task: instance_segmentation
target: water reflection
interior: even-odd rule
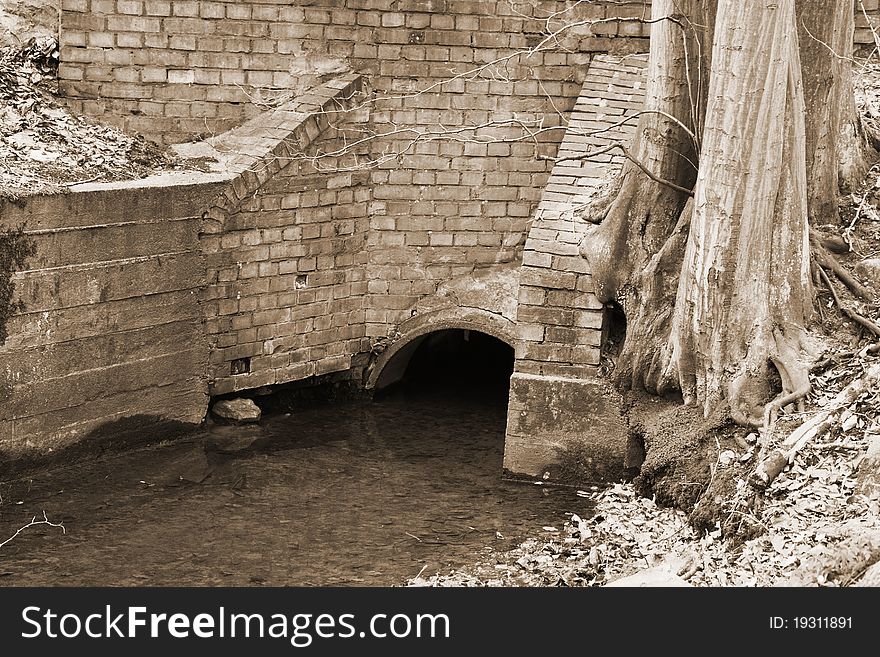
[[[500,481],[506,408],[504,389],[474,378],[470,385],[409,385],[380,399],[313,404],[288,415],[278,413],[255,428],[221,427],[195,441],[122,455],[36,479],[26,493],[16,488],[14,500],[4,495],[0,530],[5,537],[26,517],[46,510],[51,518],[63,520],[68,534],[37,530],[19,538],[0,552],[0,585],[396,585],[424,570],[428,574],[466,565],[487,548],[506,549],[544,525],[561,523],[569,512],[586,513],[586,501],[569,491]]]

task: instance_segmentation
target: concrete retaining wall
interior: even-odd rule
[[[355,100],[362,80],[351,74],[331,81],[205,145],[216,156],[215,172],[170,173],[131,182],[75,185],[70,193],[1,202],[0,220],[5,228],[23,225],[37,247],[26,271],[15,274],[16,293],[26,310],[10,319],[8,340],[0,348],[0,464],[11,459],[43,458],[57,450],[84,443],[138,437],[155,441],[202,422],[211,395],[352,369],[354,355],[370,350],[365,334],[366,194],[361,176],[318,173],[301,153],[334,148],[337,137],[327,117]]]
[[[65,195],[31,197],[20,202],[2,201],[0,216],[4,227],[26,223],[28,233],[36,242],[37,252],[26,271],[15,276],[17,295],[26,305],[26,313],[13,317],[9,326],[10,337],[0,349],[0,454],[37,457],[77,442],[114,424],[116,438],[134,427],[161,422],[190,424],[202,421],[207,404],[207,347],[199,298],[206,276],[198,234],[202,211],[217,189],[214,185],[174,180],[118,185],[115,189],[78,191]]]

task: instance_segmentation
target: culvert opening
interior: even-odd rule
[[[603,354],[614,359],[620,352],[626,339],[627,329],[627,322],[626,315],[622,307],[616,302],[607,303],[603,324],[602,349]]]
[[[507,398],[509,382],[514,366],[514,349],[498,338],[476,331],[464,329],[447,329],[434,332],[422,337],[414,349],[401,351],[396,357],[399,362],[387,364],[402,373],[389,389],[417,392],[445,391],[467,395],[477,394],[483,398]]]

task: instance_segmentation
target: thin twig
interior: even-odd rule
[[[66,530],[62,522],[60,523],[54,523],[48,519],[46,512],[43,510],[43,519],[39,521],[35,515],[30,522],[16,530],[14,534],[2,542],[0,542],[0,548],[2,548],[8,544],[25,531],[35,526],[42,525],[46,525],[52,527],[61,528],[63,533],[66,534]]]

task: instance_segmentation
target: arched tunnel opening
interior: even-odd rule
[[[465,329],[445,329],[432,332],[413,340],[402,348],[389,360],[378,379],[376,389],[381,394],[392,391],[418,393],[444,392],[459,395],[476,395],[485,400],[494,400],[506,404],[510,379],[514,366],[514,349],[502,340],[482,332]]]

